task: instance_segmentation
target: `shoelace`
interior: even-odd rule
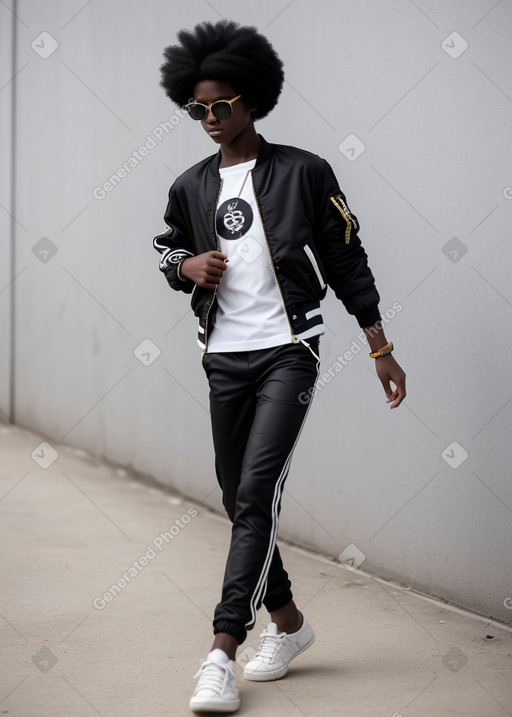
[[[229,671],[228,667],[212,661],[207,661],[203,663],[194,677],[195,678],[200,676],[200,680],[196,688],[196,692],[199,689],[209,689],[220,693],[225,686],[228,679]]]
[[[279,648],[282,641],[286,634],[284,633],[274,635],[270,635],[264,632],[260,636],[262,639],[258,651],[253,659],[258,658],[265,660],[272,660]]]

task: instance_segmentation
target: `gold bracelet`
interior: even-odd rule
[[[375,359],[382,356],[389,354],[393,351],[394,347],[393,343],[390,341],[384,346],[376,351],[370,353],[369,355],[370,357]]]

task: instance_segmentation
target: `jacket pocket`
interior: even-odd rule
[[[326,284],[316,258],[310,246],[306,244],[303,248],[315,273],[320,286],[323,291],[326,287]]]

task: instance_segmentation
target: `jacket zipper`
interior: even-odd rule
[[[279,281],[275,269],[272,255],[265,226],[262,217],[261,210],[254,183],[254,179],[251,171],[251,178],[255,200],[255,201],[262,226],[269,257],[271,267],[279,292],[284,312],[287,319],[293,343],[299,343],[300,339],[295,334],[288,313]]]
[[[214,206],[214,210],[212,214],[212,235],[215,240],[216,247],[218,251],[220,251],[220,247],[217,235],[215,228],[215,220],[218,202],[222,189],[223,180],[221,178]],[[217,293],[217,288],[215,288],[211,300],[206,313],[204,331],[205,329],[205,346],[202,352],[201,357],[201,361],[203,361],[204,356],[207,351],[208,337],[208,321],[209,315]]]

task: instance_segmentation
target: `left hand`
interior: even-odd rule
[[[390,353],[375,359],[377,374],[383,386],[387,399],[391,409],[398,407],[406,396],[406,374]],[[393,388],[390,382],[396,385],[393,390]]]

